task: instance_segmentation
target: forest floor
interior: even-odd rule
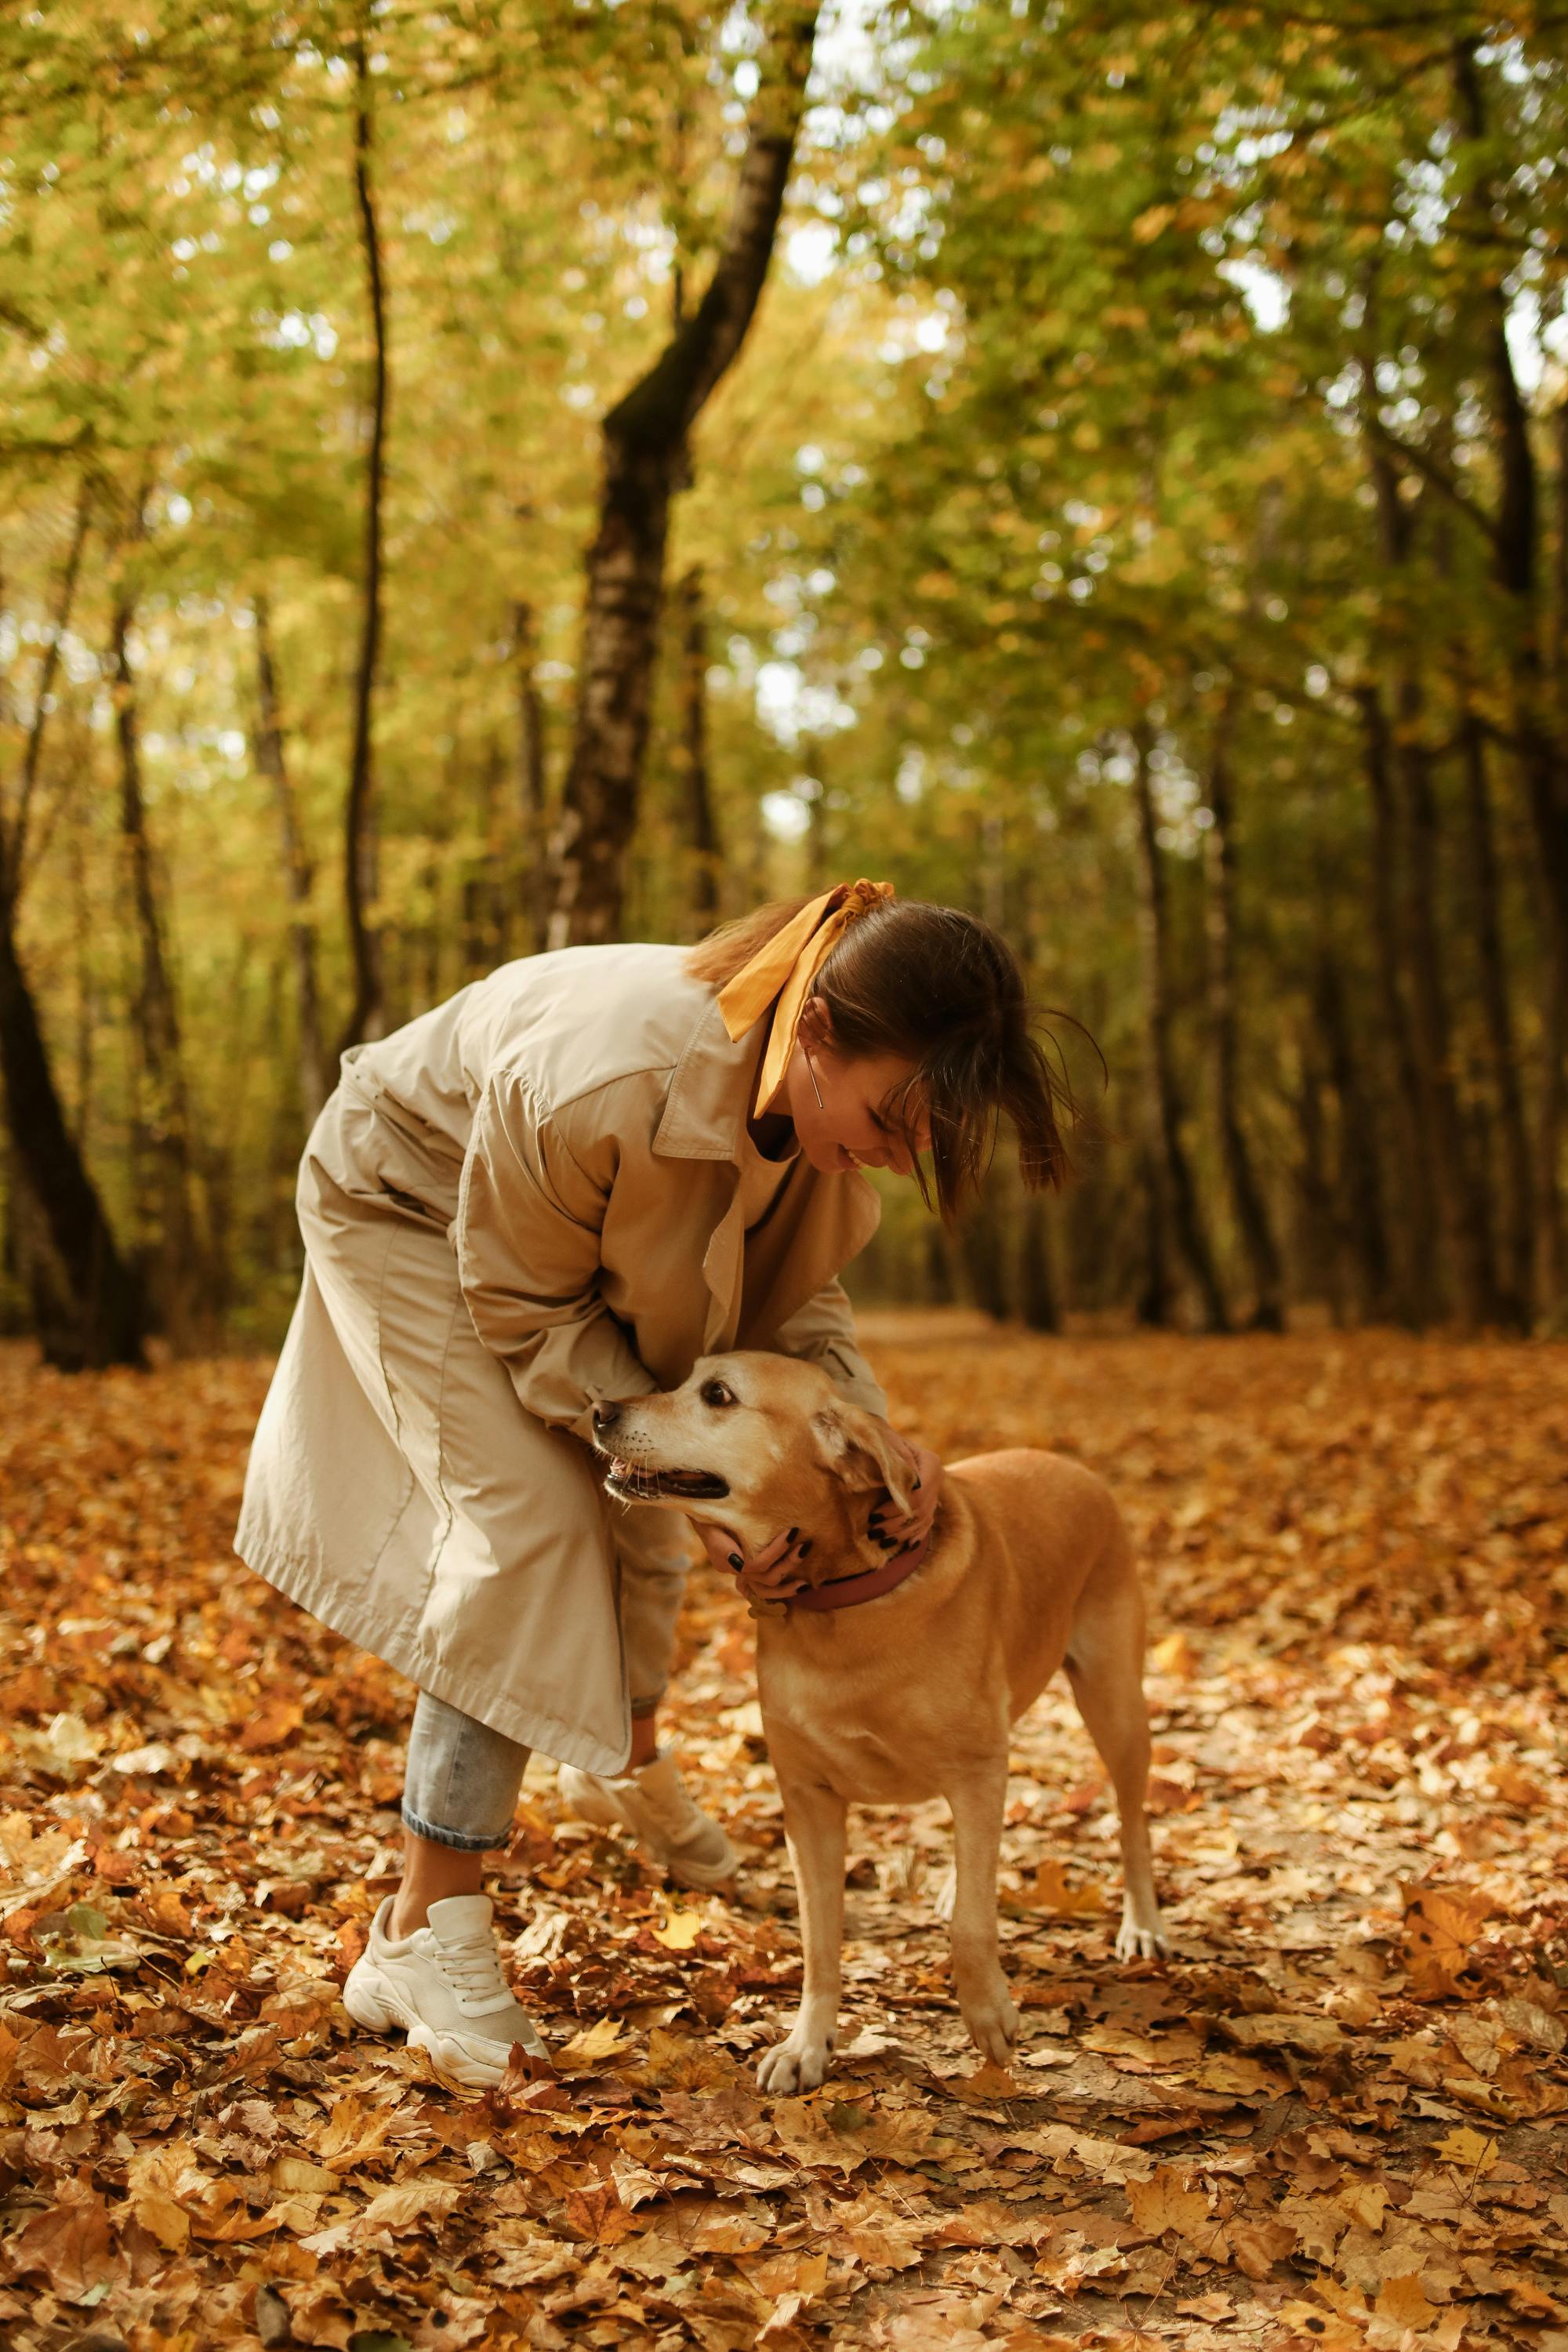
[[[866,1318],[897,1422],[952,1458],[996,1444],[1058,1445],[1105,1473],[1135,1526],[1151,1597],[1156,1858],[1177,1957],[1121,1968],[1110,1948],[1120,1895],[1109,1794],[1065,1693],[1052,1689],[1016,1730],[1003,1875],[1004,1950],[1025,2026],[1010,2071],[978,2066],[952,2005],[931,1897],[946,1853],[938,1808],[853,1816],[843,2062],[818,2094],[769,2098],[752,2079],[799,1983],[795,1903],[753,1694],[750,1620],[705,1569],[692,1579],[673,1742],[750,1858],[734,1900],[674,1896],[621,1845],[562,1819],[550,1765],[534,1761],[499,1892],[519,1983],[556,2055],[559,2081],[474,2101],[443,2089],[405,2049],[351,2030],[338,1990],[394,1871],[405,1685],[268,1592],[229,1553],[244,1460],[268,1367],[236,1360],[68,1381],[0,1349],[0,2339],[22,2352],[195,2352],[205,2346],[736,2347],[1329,2347],[1568,2346],[1568,1348],[1364,1337],[1025,1339],[960,1316]]]

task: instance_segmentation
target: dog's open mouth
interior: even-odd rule
[[[613,1457],[605,1483],[610,1491],[627,1499],[649,1500],[660,1496],[687,1499],[724,1497],[731,1492],[727,1483],[716,1475],[694,1470],[649,1469],[631,1464],[619,1457]]]

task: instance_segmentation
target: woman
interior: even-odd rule
[[[583,1817],[624,1823],[685,1884],[715,1885],[735,1868],[728,1837],[692,1802],[656,1734],[687,1559],[671,1515],[608,1502],[587,1443],[593,1402],[679,1385],[702,1353],[761,1346],[817,1360],[853,1400],[885,1417],[887,1402],[858,1351],[838,1272],[871,1237],[880,1208],[860,1168],[910,1174],[951,1213],[985,1163],[999,1112],[1016,1127],[1026,1184],[1058,1183],[1065,1165],[1054,1084],[1011,952],[988,928],[960,911],[894,899],[890,886],[858,881],[803,904],[766,907],[692,949],[641,945],[576,948],[507,965],[381,1042],[354,1048],[306,1147],[298,1195],[307,1255],[303,1288],[253,1445],[236,1548],[247,1563],[320,1618],[418,1685],[403,1799],[405,1867],[344,1988],[351,2016],[375,2031],[397,2022],[454,2080],[479,2088],[500,2080],[515,2041],[538,2056],[543,2045],[500,1974],[483,1857],[506,1842],[530,1749],[561,1759],[563,1794]],[[786,1592],[802,1580],[793,1528],[749,1560],[711,1528],[702,1542],[754,1594]],[[902,1439],[918,1472],[919,1508],[879,1526],[889,1549],[925,1536],[940,1499],[941,1464]]]

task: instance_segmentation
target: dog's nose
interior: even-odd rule
[[[592,1413],[592,1423],[596,1433],[601,1433],[614,1426],[620,1417],[621,1408],[618,1403],[602,1401],[595,1404]]]

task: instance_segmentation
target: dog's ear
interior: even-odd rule
[[[840,1399],[823,1406],[813,1417],[812,1427],[821,1455],[847,1486],[855,1489],[888,1489],[899,1514],[911,1508],[914,1471],[905,1454],[893,1442],[886,1423],[864,1409]]]

